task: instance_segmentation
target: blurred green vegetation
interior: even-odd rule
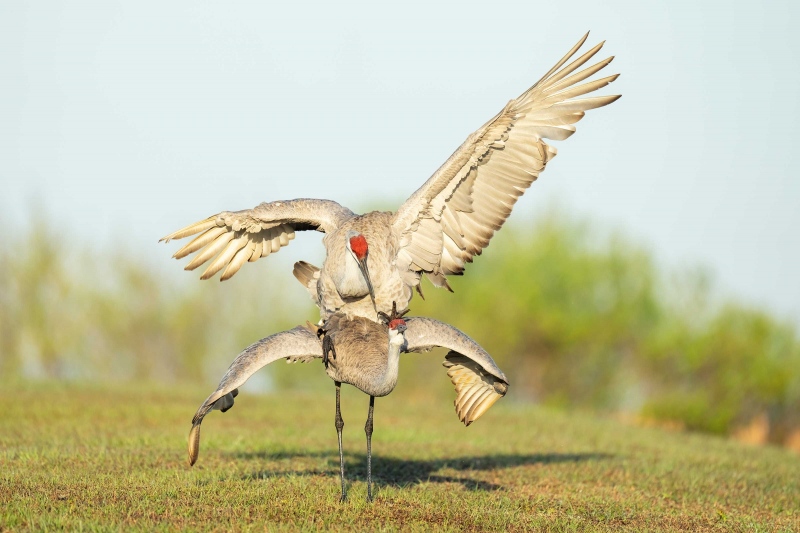
[[[303,321],[312,305],[310,301],[294,302],[285,297],[286,283],[276,282],[260,268],[258,272],[243,272],[242,279],[222,284],[215,282],[198,283],[197,275],[180,272],[180,266],[168,257],[173,250],[161,245],[153,249],[162,252],[161,265],[154,259],[120,247],[93,250],[89,245],[76,246],[77,239],[65,237],[63,232],[41,218],[32,222],[30,230],[16,241],[5,242],[0,252],[0,267],[4,274],[0,279],[0,373],[8,377],[69,379],[74,380],[155,380],[165,382],[216,382],[238,351],[274,330],[285,329]]]
[[[522,224],[510,225],[496,235],[486,255],[467,268],[466,279],[451,279],[455,295],[423,285],[427,300],[414,298],[411,314],[435,317],[461,328],[488,350],[511,379],[511,398],[532,400],[556,406],[624,413],[648,420],[676,422],[689,429],[728,435],[765,419],[756,440],[784,443],[800,438],[800,341],[795,327],[767,313],[717,296],[710,275],[704,271],[664,272],[650,251],[620,235],[555,211]],[[142,380],[216,382],[236,353],[259,338],[316,317],[303,289],[290,290],[294,281],[284,262],[265,261],[244,270],[228,283],[198,283],[196,275],[182,274],[163,247],[163,257],[143,258],[132,251],[110,254],[80,245],[44,220],[33,221],[27,234],[3,243],[0,255],[0,372],[6,377],[88,380]],[[276,364],[257,378],[277,387],[317,386],[327,380],[319,368],[296,369]],[[400,385],[433,389],[435,394],[452,393],[442,371],[430,371],[438,361],[403,365]],[[170,266],[177,275],[163,274]]]
[[[750,440],[785,443],[800,436],[800,340],[795,327],[763,311],[717,296],[708,273],[700,269],[670,273],[657,266],[652,252],[617,233],[594,229],[590,222],[574,220],[556,211],[530,222],[530,232],[519,226],[502,230],[494,238],[487,254],[467,269],[466,278],[450,281],[455,293],[446,298],[437,295],[413,307],[414,313],[443,317],[481,342],[511,377],[513,389],[537,400],[559,406],[635,414],[650,420],[677,422],[689,429],[726,434],[751,426],[754,421],[767,421]]]

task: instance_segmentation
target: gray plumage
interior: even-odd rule
[[[390,331],[386,325],[358,316],[351,317],[337,312],[321,327],[335,350],[335,357],[329,357],[325,373],[335,381],[350,384],[370,396],[383,397],[391,393],[397,382],[399,366],[399,356],[405,342],[400,333]]]

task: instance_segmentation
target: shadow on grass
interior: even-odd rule
[[[459,483],[469,490],[491,491],[502,490],[503,486],[471,478],[468,474],[463,477],[450,476],[437,474],[440,470],[449,469],[468,472],[496,470],[528,465],[567,463],[604,460],[613,457],[609,454],[595,453],[563,454],[552,453],[548,454],[502,454],[421,460],[384,457],[373,455],[372,461],[373,481],[377,486],[392,486],[401,487],[423,483]],[[327,468],[323,470],[316,469],[290,470],[281,469],[263,470],[241,476],[242,479],[261,479],[285,476],[311,476],[324,475],[339,477],[339,460],[337,452],[281,452],[277,453],[256,452],[231,454],[238,459],[257,459],[268,461],[309,458],[318,458],[327,459]],[[347,479],[365,481],[367,465],[366,454],[358,453],[345,453],[345,470]]]

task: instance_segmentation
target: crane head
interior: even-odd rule
[[[407,325],[405,321],[401,318],[395,318],[389,322],[388,326],[391,331],[395,331],[399,333],[403,333],[407,329]]]
[[[400,312],[397,311],[397,306],[395,301],[393,301],[391,314],[387,314],[383,312],[378,311],[378,317],[381,322],[387,325],[390,332],[403,333],[407,328],[407,324],[403,317],[405,315],[409,312],[409,309],[405,309],[404,311]]]
[[[367,265],[367,259],[369,250],[367,241],[363,234],[352,230],[347,232],[346,238],[347,242],[346,247],[355,259],[367,285],[373,305],[377,310],[375,299],[374,289],[372,284]]]
[[[368,252],[368,244],[363,234],[357,233],[348,238],[348,247],[358,261],[366,260]]]

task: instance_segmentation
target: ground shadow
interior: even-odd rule
[[[506,469],[524,465],[568,463],[605,460],[611,458],[611,454],[593,453],[561,454],[557,453],[543,453],[541,454],[499,454],[419,460],[373,455],[372,467],[374,483],[379,486],[392,486],[401,487],[423,483],[459,483],[469,490],[493,491],[503,489],[501,485],[481,481],[466,475],[462,477],[438,474],[440,470],[450,469],[464,472]],[[323,471],[318,469],[290,470],[280,469],[263,470],[244,475],[242,479],[260,479],[292,475],[307,476],[325,475],[339,477],[339,458],[336,452],[280,452],[276,453],[258,452],[241,452],[230,455],[239,459],[260,459],[266,461],[307,458],[319,458],[326,459],[326,467]],[[349,480],[366,480],[366,453],[345,453],[345,463],[346,475]]]

